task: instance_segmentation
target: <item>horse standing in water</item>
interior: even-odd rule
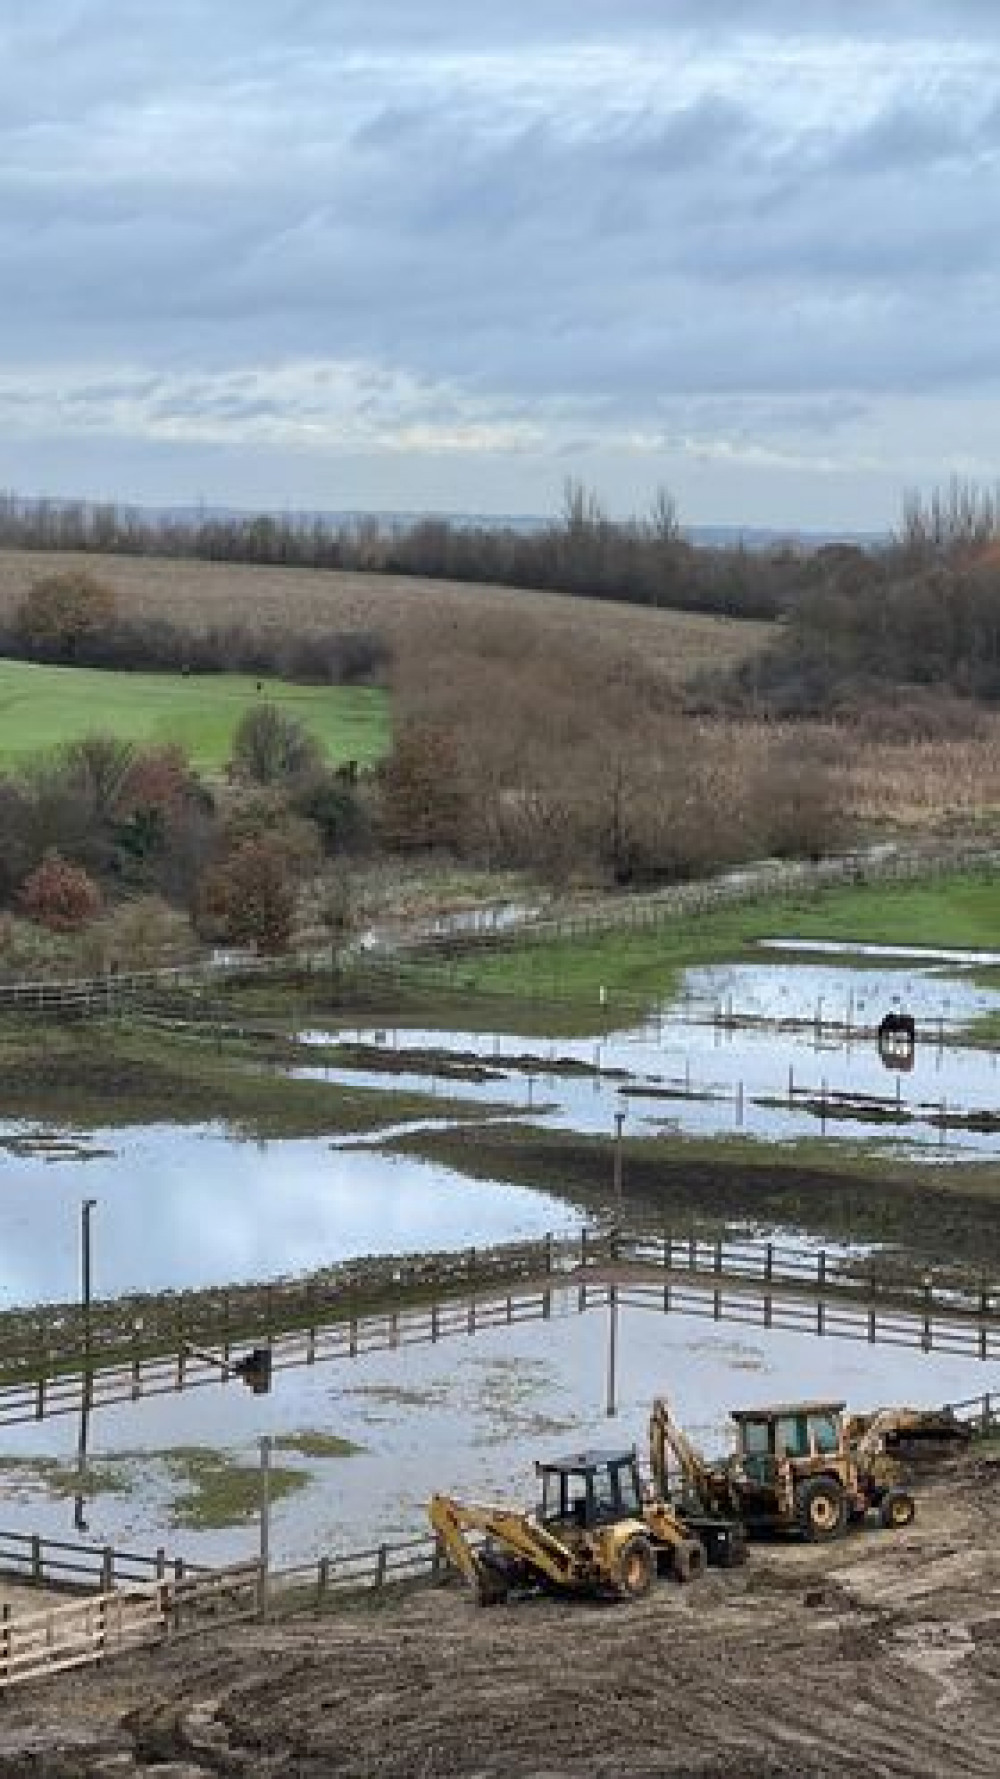
[[[884,1065],[889,1068],[908,1069],[913,1067],[916,1042],[916,1021],[912,1015],[890,1011],[880,1022],[877,1033],[879,1054]]]

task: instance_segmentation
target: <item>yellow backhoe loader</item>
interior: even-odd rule
[[[455,1569],[474,1587],[480,1605],[502,1602],[511,1590],[543,1590],[561,1593],[634,1599],[646,1594],[661,1568],[683,1582],[702,1572],[707,1557],[703,1546],[669,1504],[643,1496],[635,1448],[605,1452],[590,1451],[535,1465],[541,1484],[541,1501],[535,1513],[496,1504],[463,1502],[435,1493],[428,1513],[439,1544]],[[469,1534],[483,1534],[481,1543]]]
[[[875,1510],[884,1526],[897,1529],[908,1525],[915,1515],[915,1503],[894,1448],[932,1433],[941,1438],[947,1430],[939,1414],[908,1409],[885,1409],[868,1416],[847,1416],[843,1402],[798,1402],[732,1412],[738,1448],[733,1458],[718,1462],[706,1462],[674,1420],[664,1398],[654,1401],[649,1428],[651,1469],[655,1491],[694,1526],[697,1515],[736,1517],[750,1534],[796,1529],[814,1542],[838,1537],[850,1521],[862,1522]]]

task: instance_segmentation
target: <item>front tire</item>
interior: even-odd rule
[[[637,1533],[625,1542],[618,1554],[615,1565],[615,1581],[619,1596],[625,1599],[639,1599],[650,1591],[656,1576],[656,1561],[654,1551],[649,1539]]]
[[[805,1480],[797,1492],[796,1500],[797,1519],[804,1535],[811,1542],[826,1542],[840,1537],[844,1533],[847,1517],[847,1503],[843,1488],[834,1477],[821,1476]]]

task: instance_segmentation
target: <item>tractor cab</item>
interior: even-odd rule
[[[732,1417],[737,1429],[737,1458],[740,1469],[750,1482],[765,1486],[773,1482],[779,1471],[790,1463],[794,1470],[807,1470],[814,1465],[824,1469],[824,1461],[837,1460],[845,1451],[843,1420],[845,1405],[842,1401],[791,1403],[762,1408],[733,1411]]]
[[[636,1450],[631,1448],[608,1451],[586,1451],[535,1465],[542,1489],[538,1517],[543,1525],[586,1530],[627,1520],[643,1521],[643,1504]]]

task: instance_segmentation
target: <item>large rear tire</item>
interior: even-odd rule
[[[847,1501],[841,1484],[834,1477],[820,1476],[804,1480],[796,1494],[796,1511],[798,1522],[805,1537],[812,1542],[825,1542],[840,1537],[845,1530],[847,1518]]]
[[[618,1553],[615,1565],[615,1582],[619,1596],[626,1599],[639,1599],[650,1591],[656,1576],[656,1559],[651,1541],[637,1532],[625,1542]]]

